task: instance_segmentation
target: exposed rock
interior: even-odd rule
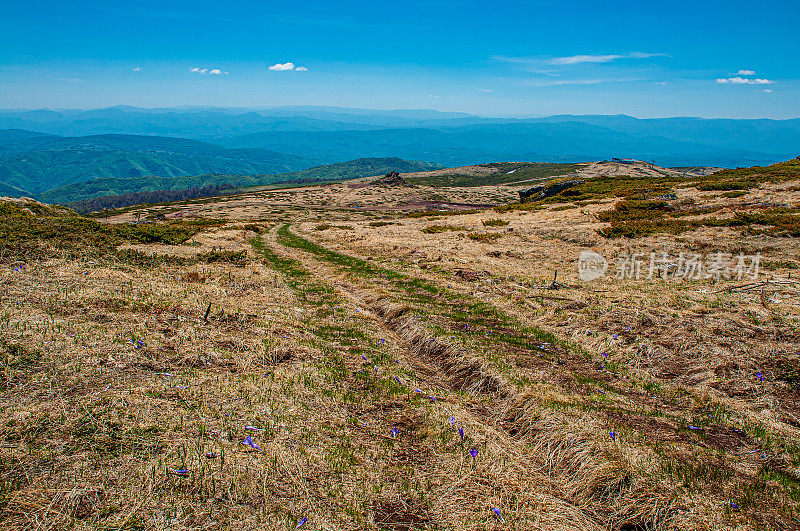
[[[520,190],[519,193],[521,202],[533,201],[539,199],[543,199],[557,194],[569,188],[585,183],[586,181],[582,179],[574,179],[572,180],[564,181],[548,185],[538,186],[530,188],[526,190]]]
[[[401,186],[406,187],[410,186],[400,175],[398,172],[391,171],[384,176],[376,180],[371,183],[372,185],[395,186]]]
[[[667,201],[677,200],[678,196],[677,195],[673,193],[668,193],[670,194],[665,194],[657,197],[655,198],[656,200]]]

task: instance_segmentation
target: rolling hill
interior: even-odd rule
[[[217,173],[259,174],[288,172],[309,167],[318,161],[257,148],[229,149],[200,141],[165,137],[121,135],[105,135],[82,137],[39,136],[5,132],[0,138],[4,152],[0,153],[0,182],[29,194],[35,194],[70,184],[101,178],[128,178],[149,175],[172,177]]]
[[[383,174],[393,171],[402,172],[417,172],[438,169],[439,165],[424,162],[403,160],[398,158],[363,158],[346,162],[324,165],[293,172],[272,174],[244,175],[213,173],[191,176],[148,176],[125,178],[104,178],[70,184],[38,194],[37,199],[49,203],[66,203],[112,195],[120,195],[135,192],[166,190],[175,190],[229,184],[239,187],[267,185],[279,183],[297,183],[341,180]]]

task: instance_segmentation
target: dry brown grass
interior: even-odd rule
[[[326,186],[186,206],[183,216],[227,217],[233,223],[204,230],[182,245],[140,244],[127,247],[157,257],[176,256],[185,262],[133,262],[116,255],[10,263],[0,271],[0,350],[3,417],[0,423],[0,527],[16,529],[292,529],[305,516],[305,529],[614,529],[790,529],[798,526],[800,393],[786,364],[800,343],[796,284],[765,284],[762,291],[730,291],[736,282],[604,279],[588,284],[577,278],[575,260],[587,246],[610,257],[622,252],[757,251],[773,263],[769,274],[788,280],[799,249],[794,239],[744,235],[726,228],[704,228],[679,236],[655,235],[624,242],[600,238],[596,213],[611,208],[610,202],[557,211],[463,213],[446,221],[464,230],[424,233],[432,219],[400,217],[377,206],[344,211],[323,206],[372,202],[356,188]],[[288,245],[276,231],[282,222],[292,222],[290,230],[331,250],[368,260],[378,273],[364,276],[359,265]],[[198,257],[243,251],[243,262],[207,261]],[[751,201],[749,197],[702,199],[709,194],[688,191],[698,202]],[[485,242],[467,238],[472,233],[503,235]],[[555,269],[562,288],[549,291]],[[248,434],[261,450],[241,444]],[[502,523],[491,511],[502,509]],[[256,219],[258,228],[241,224]]]

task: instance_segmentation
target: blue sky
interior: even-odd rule
[[[352,1],[327,2],[161,1],[32,1],[6,4],[0,15],[0,108],[88,108],[124,104],[148,107],[195,105],[266,107],[276,105],[332,105],[374,108],[430,108],[487,115],[613,114],[622,113],[638,116],[771,117],[800,117],[800,2],[794,1],[641,1],[594,2],[586,1],[489,2],[434,0],[395,3]]]

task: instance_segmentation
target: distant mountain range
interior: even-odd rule
[[[0,110],[0,195],[35,195],[76,183],[102,179],[133,179],[144,183],[149,175],[170,178],[209,174],[281,174],[353,159],[395,157],[452,166],[498,161],[532,161],[571,162],[608,159],[615,155],[653,161],[662,166],[747,166],[784,160],[800,155],[800,120],[739,120],[684,118],[639,119],[628,116],[569,115],[534,118],[489,118],[460,113],[444,113],[425,109],[386,111],[330,107],[278,107],[259,109],[190,107],[153,109],[120,106],[94,110]]]

